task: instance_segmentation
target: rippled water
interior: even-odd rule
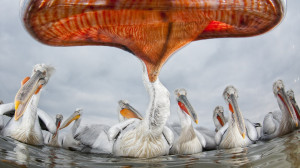
[[[249,166],[256,167],[300,167],[300,129],[290,134],[280,138],[277,138],[267,142],[259,142],[246,148],[238,148],[227,150],[214,150],[192,155],[172,155],[149,159],[127,158],[120,158],[107,155],[95,154],[91,154],[44,146],[45,147],[38,147],[24,144],[9,138],[0,137],[1,146],[0,147],[0,167],[81,167],[160,167],[194,167],[198,166],[209,167],[230,167],[234,166],[249,167]]]

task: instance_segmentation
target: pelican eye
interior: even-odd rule
[[[227,99],[229,99],[230,95],[231,94],[227,93]]]
[[[40,79],[39,84],[44,85],[46,83],[45,78],[41,78],[43,79]]]

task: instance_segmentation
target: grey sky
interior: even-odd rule
[[[272,85],[275,80],[283,79],[287,89],[294,89],[296,100],[300,103],[300,55],[300,31],[299,27],[300,13],[299,9],[300,1],[294,0],[289,0],[287,6],[287,15],[281,24],[273,30],[261,36],[246,38],[213,39],[194,42],[175,53],[167,62],[161,71],[160,80],[169,90],[171,94],[171,121],[177,120],[177,107],[173,91],[178,88],[185,88],[188,93],[188,98],[198,114],[200,126],[213,127],[212,112],[216,105],[221,105],[228,111],[222,96],[223,91],[228,84],[234,85],[239,91],[239,104],[244,117],[256,122],[262,122],[263,117],[267,112],[279,109],[277,103],[272,92]],[[32,38],[23,28],[19,15],[19,1],[1,0],[0,5],[0,98],[5,102],[12,102],[23,78],[30,75],[33,66],[38,63],[50,64],[56,67],[56,71],[43,91],[40,102],[40,107],[54,117],[56,113],[62,113],[66,118],[78,107],[83,107],[84,118],[94,123],[117,123],[117,102],[121,99],[126,99],[144,115],[148,102],[148,95],[142,83],[141,70],[141,62],[131,54],[116,48],[99,46],[61,47],[54,47],[43,45]]]

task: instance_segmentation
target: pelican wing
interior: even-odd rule
[[[195,130],[196,134],[198,132],[200,132],[204,138],[206,142],[206,144],[205,149],[210,150],[215,149],[216,147],[215,136],[215,132],[206,128],[200,127],[196,127]]]
[[[204,137],[200,132],[196,131],[195,132],[195,133],[199,140],[202,146],[202,147],[206,147],[206,141]]]
[[[131,118],[131,119],[126,120],[123,122],[117,124],[111,127],[108,131],[108,137],[110,141],[116,139],[117,137],[122,131],[123,130],[129,125],[135,122],[140,122],[140,120],[135,118]]]
[[[59,134],[58,138],[58,142],[63,148],[75,151],[80,151],[83,147],[80,142],[74,139],[72,133],[70,132],[63,132]]]
[[[51,132],[46,131],[42,131],[44,142],[44,144],[49,144],[51,139],[52,139],[53,134],[49,133]]]
[[[281,115],[282,114],[278,111],[274,112],[269,112],[265,117],[263,123],[263,127],[262,132],[263,130],[263,135],[270,135],[274,134],[277,129],[278,129],[280,121]]]
[[[228,128],[228,122],[216,133],[215,137],[215,141],[218,146],[220,144],[223,137],[223,136]]]
[[[167,123],[165,127],[167,127],[172,133],[173,139],[172,144],[173,146],[174,140],[178,139],[178,138],[180,134],[181,126],[177,123],[173,124],[175,123]]]
[[[247,119],[245,119],[245,124],[247,132],[248,138],[252,141],[257,141],[259,137],[258,136],[257,130],[256,129],[253,123],[251,122]]]
[[[14,103],[8,103],[4,104],[1,104],[0,107],[0,115],[5,115],[11,117],[13,117],[15,112],[15,107]]]
[[[88,125],[81,127],[83,128],[77,129],[77,130],[74,136],[74,140],[75,139],[79,141],[84,145],[92,147],[95,142],[100,134],[101,134],[103,131],[106,135],[109,128],[109,126],[101,124],[95,124],[91,125],[88,126]]]
[[[279,128],[282,115],[283,114],[279,111],[274,111],[276,112],[269,112],[264,118],[263,122],[263,126],[261,130],[261,139],[264,140],[268,140],[273,138],[277,136],[278,132],[277,132]]]
[[[165,127],[164,125],[163,134],[167,141],[170,146],[173,144],[174,140],[174,135],[170,128],[169,129],[166,125]]]
[[[56,126],[54,121],[53,120],[47,113],[40,109],[39,110],[38,108],[37,113],[41,127],[41,128],[50,132],[53,134],[56,132]]]

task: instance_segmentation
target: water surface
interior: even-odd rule
[[[292,133],[282,137],[266,142],[259,142],[248,147],[244,148],[238,148],[226,150],[220,150],[208,151],[192,155],[171,155],[148,159],[114,157],[110,155],[83,153],[85,152],[72,151],[59,148],[49,147],[48,146],[38,147],[24,144],[6,137],[0,137],[0,167],[81,167],[196,167],[200,166],[205,167],[231,167],[235,166],[242,167],[300,167],[300,130],[297,130]]]

